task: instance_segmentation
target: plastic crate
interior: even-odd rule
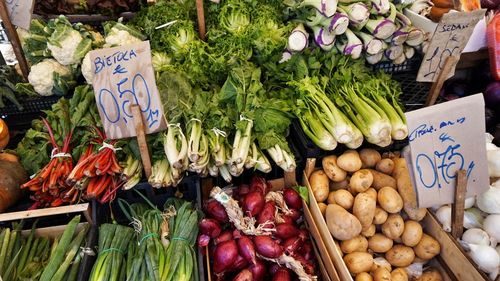
[[[392,61],[384,61],[371,66],[372,69],[377,70],[382,70],[387,73],[392,74],[399,73],[414,72],[418,72],[422,59],[421,55],[417,53],[411,58],[412,59],[406,60],[401,64],[395,65],[397,64],[392,63]]]
[[[392,75],[392,78],[397,81],[401,84],[402,92],[401,96],[398,98],[404,107],[404,111],[410,111],[424,107],[426,100],[430,90],[431,84],[429,83],[416,82],[417,73],[403,73]],[[439,96],[437,102],[441,102]]]
[[[51,96],[49,97],[31,98],[20,101],[21,105],[23,106],[23,110],[19,110],[14,104],[10,103],[6,104],[6,106],[0,109],[0,116],[7,124],[11,130],[17,129],[18,130],[30,128],[32,120],[39,118],[45,115],[42,111],[45,110],[50,109],[52,105],[58,101],[60,97],[58,96]]]

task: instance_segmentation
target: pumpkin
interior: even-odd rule
[[[431,20],[435,22],[439,22],[444,14],[449,12],[451,9],[452,8],[445,7],[441,7],[433,6],[430,11],[430,12],[429,16]]]
[[[15,203],[19,200],[22,194],[20,187],[20,185],[26,182],[28,178],[26,172],[15,155],[7,153],[0,153],[0,212],[4,211]]]
[[[7,125],[4,120],[0,118],[0,150],[4,150],[7,145],[9,141],[10,136],[9,135],[9,131]]]

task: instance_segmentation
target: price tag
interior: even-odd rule
[[[34,0],[6,0],[5,1],[12,24],[25,29],[29,29],[33,10],[34,6]]]
[[[459,57],[466,45],[472,33],[477,22],[483,18],[486,10],[484,9],[470,12],[451,12],[444,14],[435,31],[419,70],[417,78],[418,82],[434,82],[443,68],[447,57],[453,56]],[[455,62],[447,78],[448,79],[454,75],[456,64]]]
[[[91,51],[90,56],[94,73],[93,86],[100,116],[107,136],[112,139],[118,139],[136,136],[132,111],[130,107],[135,104],[140,106],[146,134],[154,133],[166,129],[166,124],[163,115],[163,109],[156,85],[151,59],[151,53],[149,41],[118,47]]]
[[[471,96],[405,113],[408,125],[410,153],[405,155],[413,182],[416,188],[418,204],[420,208],[452,203],[454,199],[457,171],[462,169],[466,171],[467,179],[467,197],[479,194],[489,189],[489,181],[487,165],[485,142],[484,101],[482,93]]]

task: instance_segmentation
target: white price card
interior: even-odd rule
[[[33,11],[34,5],[34,0],[5,0],[5,1],[12,24],[25,29],[29,29]]]

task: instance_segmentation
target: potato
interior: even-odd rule
[[[341,206],[342,207],[347,210],[351,209],[354,203],[354,198],[350,192],[346,190],[336,190],[338,191],[334,191],[333,198],[337,205]]]
[[[383,267],[379,267],[372,273],[374,281],[391,281],[391,273],[387,269]]]
[[[366,272],[362,272],[362,273],[357,274],[355,278],[355,281],[373,281],[373,279],[371,275],[370,274]]]
[[[349,185],[349,182],[350,178],[348,175],[345,179],[339,182],[330,181],[329,186],[330,190],[333,191],[339,190],[342,189],[347,189]]]
[[[395,239],[401,236],[404,230],[404,222],[402,218],[399,214],[390,214],[387,219],[385,223],[382,224],[382,233],[389,238],[394,240]]]
[[[333,236],[335,238],[339,240],[347,240],[353,238],[361,233],[362,227],[360,221],[353,215],[340,206],[335,204],[331,204],[327,206],[325,216],[326,223],[330,232]]]
[[[361,223],[363,230],[366,230],[372,223],[375,212],[376,206],[376,201],[369,195],[365,193],[359,193],[355,198],[353,206],[353,211],[352,212],[358,219]]]
[[[373,181],[373,176],[370,172],[370,171],[366,169],[361,169],[363,170],[356,171],[351,177],[349,184],[349,185],[353,191],[360,193],[361,192],[365,192],[372,185]]]
[[[368,248],[374,252],[377,253],[384,253],[390,250],[393,246],[393,240],[392,240],[384,235],[379,233],[376,233],[376,234],[369,238],[368,241]]]
[[[407,281],[409,280],[408,275],[405,269],[403,268],[396,268],[398,269],[394,269],[391,273],[391,281]]]
[[[323,202],[328,198],[329,190],[329,179],[325,172],[322,170],[318,170],[313,172],[309,178],[310,185],[315,198],[317,202]]]
[[[392,267],[390,263],[383,257],[376,257],[375,259],[374,257],[372,268],[371,266],[370,272],[372,273],[376,270],[381,267],[384,268],[390,272],[392,271]]]
[[[418,243],[414,248],[415,254],[420,258],[425,260],[429,260],[436,256],[436,255],[440,253],[440,245],[437,240],[432,237],[431,236],[424,233],[422,237]]]
[[[420,276],[420,277],[415,280],[417,281],[442,281],[443,279],[443,278],[440,273],[437,269],[430,269],[426,271]]]
[[[379,161],[381,160],[381,156],[379,152],[373,149],[363,149],[359,152],[359,156],[362,162],[362,168],[374,168]]]
[[[342,170],[337,164],[337,156],[333,155],[331,155],[323,158],[322,162],[322,166],[324,171],[328,177],[328,178],[334,182],[341,182],[345,179],[347,174],[346,171]]]
[[[392,175],[397,181],[397,189],[399,193],[403,200],[404,204],[411,208],[417,208],[417,200],[416,193],[413,187],[410,177],[408,169],[406,164],[406,160],[403,158],[393,158],[394,165],[394,169]]]
[[[325,214],[327,206],[325,203],[320,202],[319,204],[318,202],[318,206],[322,215],[325,216]]]
[[[383,209],[379,207],[376,207],[375,213],[373,221],[374,224],[378,225],[382,224],[386,221],[388,217],[388,213]]]
[[[394,245],[389,251],[385,253],[385,257],[389,263],[393,266],[398,267],[406,267],[410,265],[413,261],[415,257],[415,254],[412,248],[402,245]]]
[[[410,204],[404,203],[403,209],[410,219],[417,221],[421,221],[425,216],[427,212],[427,209],[423,208],[411,207]]]
[[[364,192],[369,195],[375,200],[377,200],[377,191],[373,188],[370,188]]]
[[[373,179],[372,187],[378,190],[382,188],[387,186],[392,187],[396,189],[397,187],[397,183],[396,179],[390,176],[372,169],[367,169],[372,173]]]
[[[383,159],[377,163],[375,169],[378,171],[388,175],[392,175],[391,174],[394,168],[394,163],[391,159],[387,158]]]
[[[336,204],[336,202],[334,198],[334,191],[331,191],[328,196],[327,201],[328,204]]]
[[[371,226],[366,229],[362,230],[361,235],[367,238],[371,237],[375,234],[376,230],[376,227],[373,223]]]
[[[403,201],[401,197],[396,190],[391,187],[383,187],[378,191],[377,196],[378,203],[383,209],[389,213],[399,213],[403,207]]]
[[[360,235],[348,240],[341,241],[340,246],[341,249],[343,253],[348,254],[354,252],[366,252],[368,247],[368,242],[366,238]]]
[[[358,153],[356,150],[348,150],[338,157],[337,162],[338,167],[345,171],[352,173],[353,173],[361,169],[362,163]]]
[[[350,273],[357,274],[363,272],[367,272],[372,267],[373,263],[373,259],[372,255],[366,252],[354,252],[344,256],[343,259],[346,264],[348,269]]]
[[[422,226],[418,222],[411,220],[407,220],[405,223],[403,234],[401,236],[402,241],[406,246],[413,247],[417,245],[420,241],[422,237],[423,233]]]

